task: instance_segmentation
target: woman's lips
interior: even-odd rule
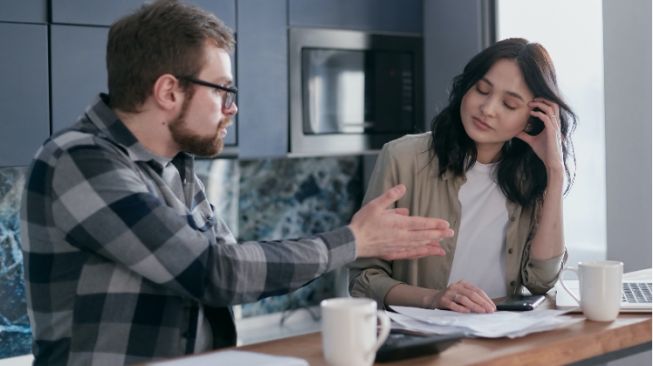
[[[473,117],[473,121],[476,127],[482,130],[491,130],[492,128],[491,126],[484,122],[480,119],[476,117]]]

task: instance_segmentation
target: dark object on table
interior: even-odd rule
[[[500,311],[527,311],[532,310],[540,304],[544,302],[546,296],[542,295],[531,295],[527,296],[523,296],[511,297],[496,304],[497,310]]]
[[[428,334],[417,334],[400,330],[392,330],[390,334],[384,343],[377,352],[375,362],[388,362],[440,353],[457,342],[464,337],[462,334],[442,335]]]

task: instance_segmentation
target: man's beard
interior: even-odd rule
[[[203,157],[211,157],[215,156],[223,150],[224,142],[220,135],[219,130],[224,127],[230,125],[230,118],[226,118],[222,120],[216,129],[214,135],[210,136],[201,136],[194,133],[188,128],[185,120],[188,107],[193,95],[183,101],[181,110],[177,117],[169,123],[169,129],[173,139],[178,145],[182,151],[195,155]]]

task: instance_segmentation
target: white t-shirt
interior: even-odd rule
[[[460,189],[458,197],[461,205],[461,220],[455,252],[448,284],[463,280],[472,283],[486,292],[490,298],[507,296],[505,265],[505,232],[508,221],[508,212],[506,206],[506,198],[495,181],[493,174],[496,164],[484,164],[477,162],[466,174],[467,179]]]

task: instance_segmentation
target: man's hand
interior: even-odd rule
[[[390,209],[386,208],[405,194],[406,189],[405,185],[397,185],[364,206],[355,214],[349,226],[355,237],[358,257],[381,257],[387,259],[407,259],[433,255],[444,256],[445,252],[440,246],[439,241],[444,238],[452,237],[454,233],[447,221],[435,218],[413,217],[408,216],[408,210],[404,208]]]

